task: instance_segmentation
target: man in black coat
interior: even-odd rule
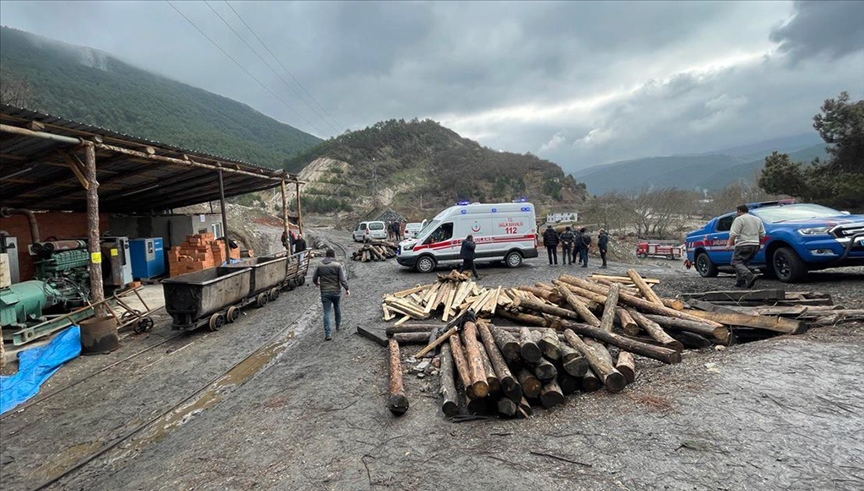
[[[598,235],[598,248],[602,261],[602,265],[599,267],[605,269],[607,268],[607,262],[606,253],[607,255],[609,237],[607,232],[601,228]]]
[[[465,269],[470,268],[474,277],[479,280],[480,276],[477,272],[474,262],[476,245],[473,239],[473,235],[468,235],[462,242],[460,252],[460,257],[463,261],[457,272],[462,273]]]
[[[569,225],[560,235],[560,239],[562,246],[562,265],[574,264],[573,248],[575,237]]]
[[[547,226],[543,234],[543,240],[545,247],[546,247],[550,265],[557,265],[557,248],[559,244],[559,236],[551,226]]]
[[[591,238],[586,228],[582,227],[579,231],[579,241],[577,245],[579,246],[579,261],[583,267],[587,268],[588,258],[588,253],[591,242]]]

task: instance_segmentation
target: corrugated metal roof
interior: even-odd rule
[[[279,186],[279,181],[272,179],[286,176],[288,181],[296,179],[279,171],[237,160],[165,144],[116,132],[110,130],[3,104],[0,108],[0,124],[33,129],[32,123],[44,126],[41,132],[87,140],[101,138],[105,144],[176,159],[184,162],[169,162],[150,159],[99,149],[96,158],[101,211],[126,213],[159,211],[219,199],[218,172],[213,168],[190,167],[184,161],[188,160],[222,168],[226,197]],[[83,159],[83,153],[77,145],[31,136],[2,132],[0,136],[0,202],[4,206],[49,210],[86,210],[86,193],[68,163],[69,155]],[[232,169],[248,174],[233,173]]]

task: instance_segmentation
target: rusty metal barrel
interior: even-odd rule
[[[82,350],[82,354],[86,355],[99,354],[106,354],[112,352],[120,347],[119,338],[117,331],[117,323],[115,318],[111,316],[103,316],[99,317],[95,317],[79,322],[80,327]]]

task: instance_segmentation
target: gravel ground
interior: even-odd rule
[[[182,336],[0,422],[0,477],[4,490],[32,488],[168,409],[262,346],[268,346],[251,366],[243,364],[207,392],[55,484],[60,489],[438,489],[522,488],[563,489],[864,489],[864,390],[859,382],[864,376],[864,325],[849,324],[737,346],[721,351],[686,352],[682,364],[666,366],[640,358],[636,382],[617,395],[600,392],[570,396],[566,405],[522,421],[490,420],[454,424],[443,418],[437,406],[435,378],[405,377],[412,409],[395,419],[386,408],[387,379],[386,350],[354,334],[356,325],[382,329],[380,298],[385,293],[433,281],[434,275],[412,274],[391,261],[384,263],[348,263],[353,296],[344,299],[345,329],[325,343],[315,288],[302,287],[217,333],[198,332]],[[823,291],[848,307],[864,308],[864,269],[849,269],[814,274],[811,281],[788,289]],[[663,294],[731,287],[732,276],[707,279],[661,260],[637,265],[643,275],[659,277]],[[162,325],[148,338],[128,339],[125,349],[106,357],[79,358],[60,371],[44,390],[46,394],[173,334]],[[578,276],[599,271],[595,268],[551,267],[533,259],[517,270],[481,267],[482,284],[512,286],[550,280],[565,270]],[[352,250],[351,242],[322,230],[319,234]],[[606,273],[622,275],[628,266],[614,263]],[[530,452],[550,454],[578,462],[573,463]],[[759,287],[780,286],[775,282],[761,281]]]

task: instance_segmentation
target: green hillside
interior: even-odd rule
[[[262,114],[244,104],[167,78],[132,66],[100,51],[58,42],[22,31],[3,27],[0,31],[0,79],[22,81],[28,86],[27,108],[165,143],[277,168],[283,167],[289,157],[318,143],[320,139]]]
[[[530,154],[518,154],[494,151],[459,135],[433,120],[390,120],[332,138],[294,157],[288,164],[289,168],[303,167],[319,158],[329,158],[347,163],[346,168],[325,177],[323,181],[309,186],[305,194],[321,195],[320,199],[340,199],[351,204],[350,208],[356,210],[377,206],[368,198],[379,194],[378,202],[387,201],[389,207],[410,214],[420,206],[442,207],[451,205],[459,199],[484,202],[507,201],[524,195],[541,209],[567,203],[582,203],[586,198],[585,186],[564,173],[558,165]]]
[[[732,182],[740,180],[752,182],[757,173],[764,167],[765,161],[765,157],[771,153],[767,152],[751,161],[729,167],[712,174],[706,178],[702,179],[699,186],[709,189],[720,189]],[[810,163],[813,159],[818,158],[824,161],[827,156],[826,145],[823,143],[789,153],[790,159],[794,162]]]
[[[652,157],[620,162],[601,166],[597,166],[574,173],[574,177],[586,183],[589,193],[599,195],[612,190],[626,191],[647,188],[666,188],[693,189],[707,174],[712,174],[718,169],[727,168],[738,163],[735,158],[725,155],[697,155],[689,156]]]

